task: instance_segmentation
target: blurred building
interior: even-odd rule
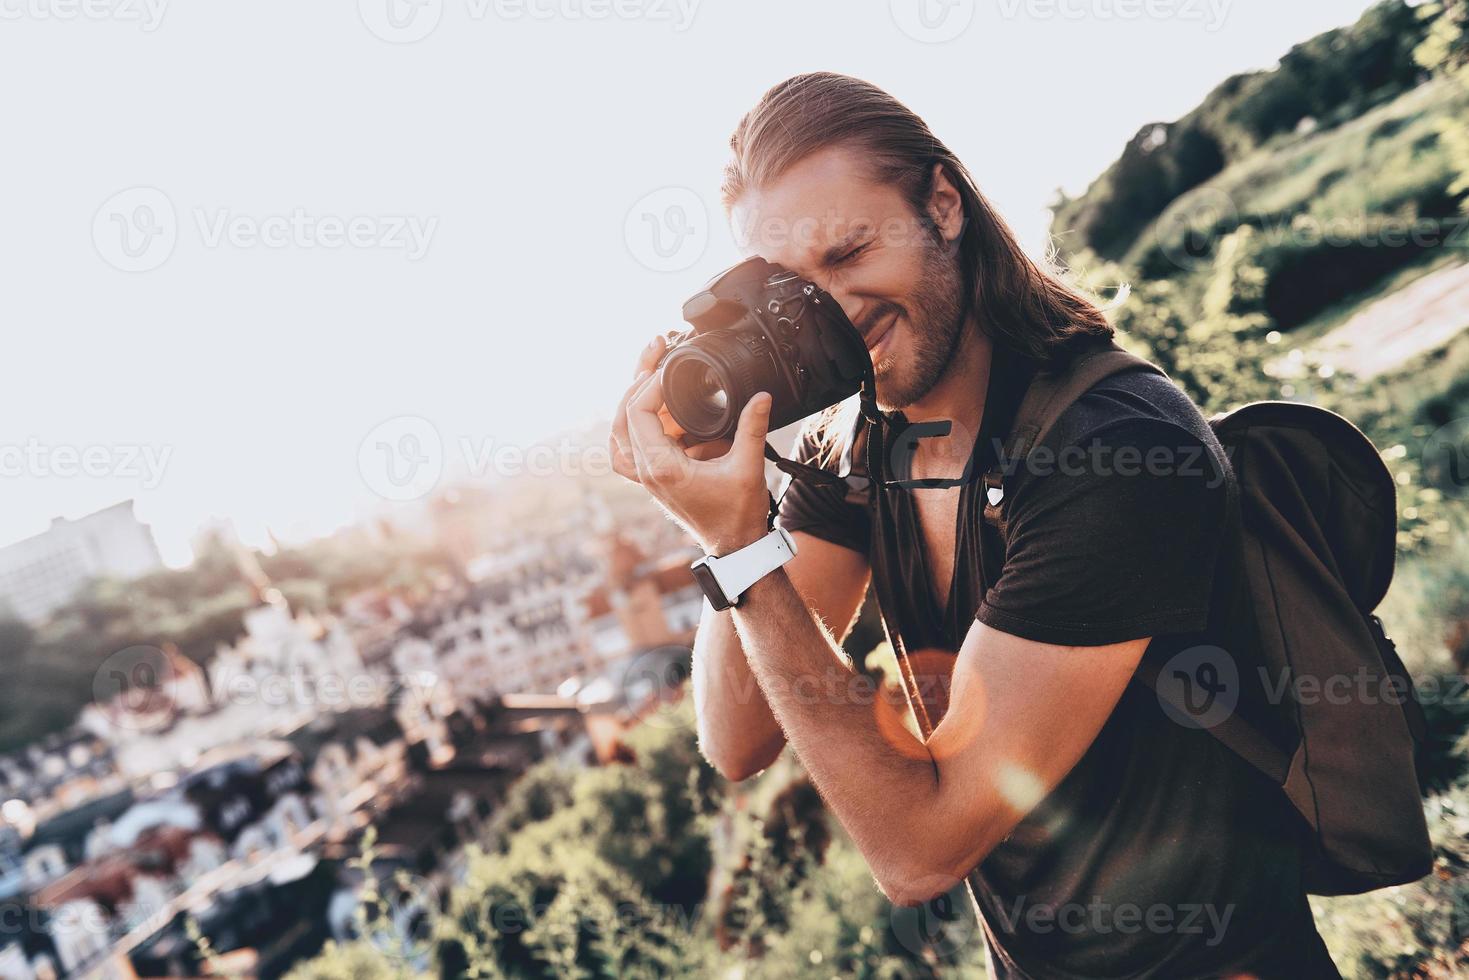
[[[634,652],[676,644],[690,645],[704,606],[703,595],[689,570],[690,557],[683,553],[652,560],[627,535],[611,531],[600,538],[604,572],[603,583],[584,598],[586,629],[599,663]]]
[[[39,620],[70,599],[85,582],[95,577],[131,578],[161,568],[161,560],[149,526],[138,521],[133,512],[133,500],[127,500],[79,519],[55,518],[47,531],[0,549],[0,602],[7,602],[15,614],[28,621]]]

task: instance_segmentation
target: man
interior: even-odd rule
[[[789,743],[893,902],[920,904],[968,880],[981,913],[995,977],[1337,977],[1313,924],[1300,881],[1300,823],[1278,790],[1204,731],[1175,723],[1133,675],[1143,656],[1166,658],[1219,637],[1241,598],[1226,545],[1238,495],[1220,444],[1189,399],[1165,379],[1127,374],[1098,384],[1064,413],[1045,444],[1084,465],[1020,471],[1006,482],[1006,548],[981,564],[983,486],[883,491],[889,534],[879,534],[863,498],[798,480],[783,495],[779,520],[799,545],[795,559],[752,584],[732,610],[705,613],[695,646],[693,678],[701,745],[710,762],[731,780],[758,773]],[[924,420],[952,420],[951,436],[918,440],[906,478],[952,477],[989,468],[1031,376],[1112,335],[1099,310],[1027,259],[961,164],[916,115],[880,89],[859,80],[826,73],[795,77],[769,91],[734,132],[724,203],[753,252],[822,285],[837,300],[870,347],[878,404],[893,430]],[[642,483],[712,556],[726,556],[767,536],[764,456],[770,397],[751,400],[729,445],[686,447],[664,431],[656,366],[664,347],[654,340],[619,411],[611,440],[619,472]],[[911,653],[922,694],[915,707],[935,727],[923,741],[884,721],[881,703],[860,696],[840,647],[874,576],[893,600],[884,620]],[[851,412],[833,411],[807,427],[796,455],[834,470],[854,453]]]

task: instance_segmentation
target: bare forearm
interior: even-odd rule
[[[880,724],[878,695],[871,680],[846,668],[841,677],[833,677],[828,668],[838,656],[831,636],[816,620],[784,573],[776,572],[757,583],[732,615],[743,650],[770,710],[820,791],[859,847],[885,889],[915,876],[941,873],[938,867],[915,872],[913,844],[938,798],[937,770],[925,747],[900,726]]]
[[[699,740],[704,755],[727,779],[742,780],[768,767],[777,757],[786,741],[746,661],[729,612],[716,612],[706,605],[695,639],[692,672]]]

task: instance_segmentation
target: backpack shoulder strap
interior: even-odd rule
[[[1112,344],[1079,355],[1059,370],[1038,374],[1022,399],[1010,437],[1005,442],[1003,456],[985,477],[988,502],[984,509],[985,522],[999,529],[1002,541],[1006,530],[1002,509],[1004,469],[1040,444],[1067,408],[1092,387],[1113,376],[1140,370],[1168,377],[1163,369]],[[1287,755],[1236,713],[1213,725],[1214,736],[1277,784],[1284,784],[1290,761]],[[1144,657],[1135,678],[1161,698],[1178,698],[1171,685],[1160,685],[1160,666]]]
[[[1092,387],[1104,380],[1123,373],[1144,371],[1168,377],[1162,368],[1109,342],[1108,344],[1075,356],[1059,369],[1039,372],[1030,384],[1018,408],[1016,418],[999,459],[984,478],[989,505],[987,512],[998,506],[1003,498],[1003,475],[1006,467],[1023,458],[1036,446],[1040,444],[1067,408]],[[998,524],[998,514],[987,513],[986,519]]]

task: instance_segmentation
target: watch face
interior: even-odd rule
[[[704,562],[698,562],[690,566],[694,579],[710,602],[711,606],[717,611],[729,608],[731,605],[709,567]]]

